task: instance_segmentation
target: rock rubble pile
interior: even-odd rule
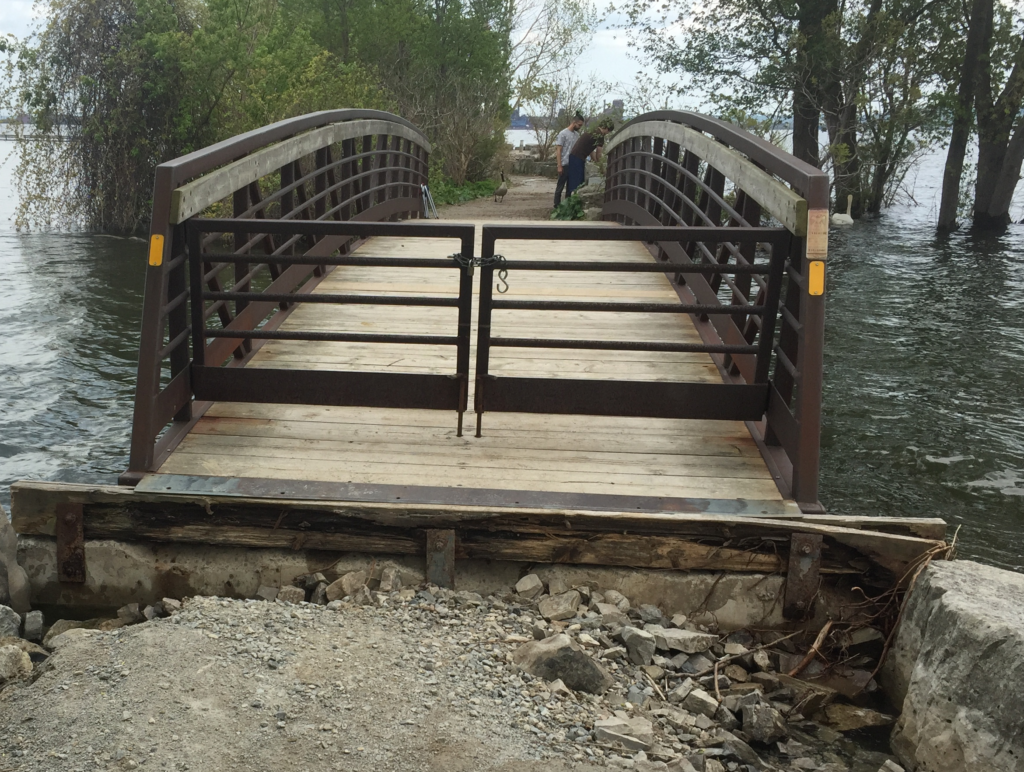
[[[424,709],[454,711],[466,721],[496,727],[497,736],[519,731],[531,754],[581,768],[603,767],[670,772],[807,772],[891,772],[900,768],[890,756],[865,751],[841,733],[893,721],[870,709],[847,703],[831,688],[784,674],[787,663],[804,658],[789,635],[743,631],[720,634],[709,621],[666,616],[655,605],[634,606],[620,593],[527,575],[510,591],[489,597],[433,587],[404,587],[396,568],[351,572],[329,582],[321,572],[304,576],[283,587],[261,587],[256,600],[197,599],[122,607],[113,618],[83,621],[57,620],[47,629],[38,611],[23,615],[0,605],[0,685],[29,684],[54,669],[50,652],[78,651],[77,646],[108,646],[150,626],[166,631],[200,629],[247,678],[286,678],[304,659],[299,646],[308,638],[289,640],[267,618],[284,615],[291,630],[297,624],[311,630],[354,629],[371,621],[408,647],[393,663],[425,688]],[[124,677],[120,672],[96,667],[90,675],[107,682]],[[289,726],[284,718],[262,724],[260,729]]]

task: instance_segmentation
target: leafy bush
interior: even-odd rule
[[[500,184],[493,180],[485,180],[474,182],[467,182],[461,185],[456,185],[444,177],[440,177],[431,181],[430,188],[435,204],[440,205],[461,203],[492,195]]]
[[[583,205],[579,196],[575,195],[570,195],[559,204],[553,211],[550,217],[553,220],[584,220],[586,217]]]

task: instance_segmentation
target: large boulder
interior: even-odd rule
[[[915,772],[955,772],[983,769],[987,772],[1019,772],[1024,756],[1024,688],[1024,575],[967,561],[934,562],[922,573],[908,599],[902,623],[886,665],[886,682],[897,706],[902,702],[902,711],[892,736],[893,749],[904,765]]]
[[[609,674],[587,654],[580,649],[567,634],[558,634],[544,639],[528,642],[519,647],[513,655],[513,661],[528,673],[543,678],[548,681],[560,680],[571,689],[597,694],[603,693],[612,685],[613,681]]]

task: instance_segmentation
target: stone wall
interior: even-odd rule
[[[884,673],[884,687],[902,711],[892,737],[893,750],[910,771],[923,772],[1020,772],[1024,769],[1024,575],[967,561],[933,562],[920,576],[910,598]]]

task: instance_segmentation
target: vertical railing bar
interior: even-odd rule
[[[205,365],[205,354],[206,344],[204,310],[205,303],[202,298],[202,292],[204,265],[201,254],[201,234],[195,227],[187,225],[188,261],[190,269],[192,333],[193,344],[192,359],[192,365],[201,367]]]
[[[774,338],[781,288],[785,273],[785,265],[792,237],[787,233],[784,237],[780,236],[773,239],[771,243],[770,272],[768,278],[768,288],[764,301],[764,313],[761,318],[761,326],[754,380],[755,384],[768,384],[769,373],[774,344]]]
[[[482,437],[482,419],[485,408],[485,382],[488,376],[492,317],[492,307],[494,276],[494,267],[492,263],[495,247],[495,240],[488,226],[483,226],[480,279],[476,361],[476,374],[474,399],[476,416],[476,437]]]

